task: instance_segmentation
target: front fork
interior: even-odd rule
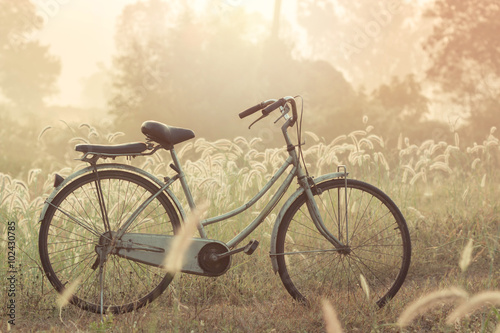
[[[344,170],[345,188],[345,192],[344,196],[345,200],[345,228],[346,234],[344,243],[339,239],[341,236],[341,199],[341,189],[339,189],[338,204],[338,222],[339,238],[332,234],[325,225],[318,206],[314,198],[314,194],[319,195],[321,194],[321,189],[317,187],[312,178],[304,176],[299,179],[299,181],[304,189],[306,196],[306,203],[311,217],[318,231],[332,244],[333,244],[338,251],[348,253],[350,253],[348,233],[348,216],[347,211],[348,207],[347,196],[347,171],[345,166],[339,166],[337,171]]]

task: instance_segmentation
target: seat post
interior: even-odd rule
[[[172,159],[173,162],[175,166],[179,171],[178,173],[180,182],[187,200],[191,210],[192,212],[196,207],[191,191],[189,187],[184,173],[179,160],[176,153],[175,149],[172,147],[169,151],[171,155]],[[207,238],[207,235],[204,229],[201,225],[198,225],[198,230],[202,238]]]
[[[184,192],[191,210],[195,209],[196,207],[195,203],[188,185],[186,179],[186,178],[175,150],[174,148],[173,148],[169,150],[174,164],[175,166],[179,171],[179,178]]]

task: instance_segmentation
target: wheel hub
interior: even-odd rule
[[[344,247],[340,249],[339,249],[338,253],[344,255],[350,255],[352,251],[351,247],[349,246],[345,246],[347,247]]]
[[[102,263],[104,263],[107,259],[108,254],[112,253],[111,248],[112,246],[114,249],[113,238],[116,233],[112,231],[108,231],[101,234],[98,243],[95,247],[95,252],[97,253],[97,257],[95,263],[90,267],[94,270],[98,267],[102,259]]]
[[[109,231],[102,233],[99,239],[98,245],[95,246],[110,246],[112,243],[113,238],[116,233],[117,232],[112,231]]]

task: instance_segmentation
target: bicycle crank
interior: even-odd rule
[[[220,275],[224,273],[229,267],[230,261],[230,257],[234,254],[241,252],[251,255],[255,250],[258,247],[259,243],[257,240],[253,240],[245,246],[231,251],[227,251],[227,247],[223,246],[219,243],[210,243],[204,246],[200,251],[198,257],[198,261],[201,267],[206,271],[212,273],[216,275]]]
[[[214,255],[213,260],[219,260],[223,258],[240,252],[244,252],[245,254],[250,255],[255,251],[259,244],[260,243],[256,240],[252,240],[245,246],[231,251],[218,254]]]

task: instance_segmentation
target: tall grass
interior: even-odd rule
[[[416,284],[424,291],[432,286],[436,287],[435,276],[444,274],[451,282],[440,287],[450,287],[459,284],[469,293],[500,288],[498,259],[500,226],[499,213],[500,176],[497,171],[500,166],[500,144],[494,126],[481,142],[466,146],[455,132],[452,142],[428,140],[417,145],[402,136],[395,147],[389,146],[371,125],[328,142],[310,132],[306,132],[307,144],[304,148],[304,155],[310,175],[316,175],[336,171],[338,165],[346,165],[350,177],[373,183],[389,195],[401,209],[410,227],[414,247],[412,267],[404,287],[385,311],[378,314],[339,314],[339,318],[346,330],[361,329],[388,331],[397,326],[382,326],[388,323],[394,323],[404,304],[422,294],[412,289]],[[154,324],[166,329],[232,330],[242,330],[244,317],[234,313],[225,317],[217,317],[225,306],[256,309],[255,302],[267,305],[266,313],[252,314],[252,318],[268,318],[270,312],[284,317],[283,323],[262,324],[254,329],[275,328],[280,331],[299,326],[308,332],[325,329],[320,310],[304,315],[304,323],[300,321],[288,305],[293,302],[270,269],[268,254],[270,232],[276,215],[275,210],[253,236],[262,242],[254,257],[235,256],[231,269],[218,279],[180,275],[171,287],[173,298],[168,304],[185,304],[194,314],[185,314],[182,307],[174,307],[170,315],[189,320],[184,324],[172,318],[170,323],[157,320]],[[223,139],[213,142],[196,139],[179,146],[178,152],[197,202],[209,201],[208,216],[224,213],[246,202],[266,183],[287,157],[286,148],[266,148],[259,138],[250,140],[238,137],[232,140]],[[52,190],[53,175],[55,171],[66,176],[83,165],[73,160],[79,156],[70,147],[64,154],[65,160],[46,164],[40,168],[32,168],[23,181],[5,174],[0,174],[0,199],[1,233],[6,234],[6,221],[16,221],[17,261],[19,266],[18,289],[19,316],[28,321],[30,312],[57,314],[54,292],[41,273],[37,250],[38,217],[45,198]],[[264,204],[260,202],[247,213],[208,228],[209,237],[228,241],[259,212]],[[171,175],[167,153],[158,153],[150,157],[120,162],[131,163],[159,176]],[[121,133],[100,134],[93,126],[83,124],[70,140],[70,146],[78,142],[104,143],[117,141]],[[475,269],[462,273],[457,264],[461,250],[472,237],[475,251],[468,264]],[[42,141],[51,134],[52,129],[46,129],[39,135]],[[6,241],[0,241],[1,252],[6,254]],[[182,198],[179,185],[175,183],[174,190]],[[2,267],[0,279],[5,280],[6,269]],[[275,309],[276,304],[289,310],[283,312]],[[158,301],[148,312],[165,302]],[[2,292],[2,305],[8,300]],[[438,325],[446,326],[438,317]]]

